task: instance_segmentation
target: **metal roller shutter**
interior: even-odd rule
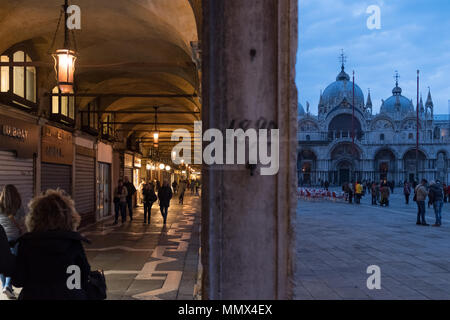
[[[34,159],[20,159],[16,158],[14,153],[0,151],[0,189],[1,191],[6,184],[13,184],[18,190],[22,199],[22,205],[26,213],[28,210],[27,205],[34,195]]]
[[[133,180],[133,169],[131,168],[124,168],[124,177],[122,178],[128,177],[130,182],[134,181]]]
[[[46,190],[51,189],[55,189],[59,188],[63,190],[70,195],[72,194],[72,166],[43,163],[42,162],[41,175],[41,191],[45,192]]]
[[[95,159],[93,158],[81,155],[76,155],[75,174],[75,183],[74,198],[77,211],[82,215],[87,214],[94,214],[95,210]]]

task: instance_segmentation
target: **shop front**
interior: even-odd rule
[[[133,155],[131,154],[125,153],[124,156],[124,173],[123,177],[124,181],[126,176],[130,180],[128,181],[133,182],[133,174],[134,164]]]
[[[112,203],[111,199],[112,189],[112,178],[113,149],[110,145],[100,142],[97,146],[97,211],[96,215],[97,221],[101,220],[111,215],[112,211]]]
[[[95,215],[96,209],[95,202],[96,204],[96,169],[95,171],[96,154],[94,148],[94,141],[80,137],[75,137],[74,141],[75,143],[75,153],[74,198],[77,211],[82,216],[82,226],[90,223],[94,223],[96,219]]]
[[[5,185],[12,184],[16,186],[22,198],[22,205],[25,211],[27,210],[27,205],[34,196],[36,191],[36,158],[38,153],[39,137],[39,126],[20,120],[1,115],[0,120],[0,191]]]
[[[137,192],[135,200],[135,205],[137,206],[141,206],[142,204],[142,200],[141,179],[142,174],[141,176],[142,162],[142,158],[137,155],[135,155],[133,165],[134,163],[133,176],[133,183],[135,187],[137,190]]]
[[[41,168],[41,191],[45,191],[49,189],[59,189],[64,190],[67,194],[72,195],[72,170],[74,155],[72,133],[63,130],[52,126],[44,126],[42,129],[42,143],[41,158],[42,163]]]

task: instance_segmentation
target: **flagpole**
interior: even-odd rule
[[[355,137],[354,126],[355,108],[355,72],[353,69],[353,82],[352,107],[352,153],[354,156],[355,152]]]
[[[417,99],[416,118],[416,177],[418,184],[419,182],[419,135],[419,75],[420,71],[418,69],[417,71]]]

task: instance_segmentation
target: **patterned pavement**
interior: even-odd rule
[[[162,218],[157,203],[153,204],[151,225],[143,225],[143,208],[135,209],[133,222],[128,221],[123,225],[112,226],[112,218],[82,230],[82,234],[92,241],[92,245],[85,245],[85,250],[92,270],[100,269],[104,270],[108,288],[108,300],[190,300],[197,299],[199,294],[197,290],[199,263],[200,233],[200,198],[193,196],[188,191],[183,206],[178,204],[178,197],[175,196],[170,206],[166,228],[162,223]],[[0,301],[8,299],[0,292]],[[20,294],[20,289],[15,289],[16,294]]]
[[[144,300],[175,299],[188,300],[194,299],[198,271],[199,253],[200,212],[199,207],[200,198],[186,196],[183,206],[179,205],[176,196],[171,203],[166,228],[162,223],[162,218],[157,203],[153,204],[152,212],[151,225],[143,225],[143,209],[139,207],[132,222],[128,221],[123,225],[113,226],[112,219],[83,230],[82,234],[92,241],[92,245],[86,245],[85,249],[92,269],[103,269],[107,280],[108,290],[108,300],[128,300],[133,299]]]
[[[400,189],[396,189],[396,193],[391,198],[390,208],[371,206],[369,197],[363,198],[361,205],[350,205],[346,203],[298,201],[296,228],[297,234],[296,279],[296,299],[401,299],[432,300],[450,299],[450,204],[444,204],[443,213],[443,226],[439,228],[415,225],[417,208],[415,202],[406,205]],[[366,283],[369,276],[366,272],[369,265],[378,265],[381,269],[381,290],[368,290]],[[434,210],[427,208],[427,223],[434,224]]]

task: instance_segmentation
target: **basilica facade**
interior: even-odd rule
[[[430,90],[425,103],[420,97],[419,108],[419,149],[416,154],[417,121],[416,108],[412,100],[404,96],[397,80],[391,96],[381,102],[380,112],[373,115],[373,106],[369,90],[366,100],[360,87],[352,82],[343,64],[335,82],[331,83],[320,95],[317,115],[311,114],[308,102],[306,111],[300,103],[298,107],[298,157],[297,164],[299,185],[319,185],[327,180],[332,185],[340,185],[353,181],[379,181],[385,179],[399,185],[406,181],[412,181],[424,178],[430,181],[438,179],[446,183],[450,183],[450,138],[449,131],[450,115],[435,115],[433,99]]]

